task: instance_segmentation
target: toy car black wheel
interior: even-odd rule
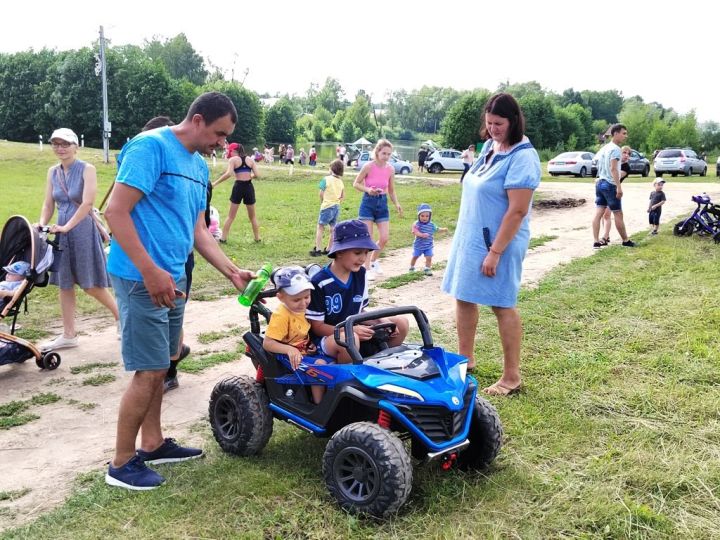
[[[695,224],[693,220],[686,220],[688,221],[676,223],[673,229],[673,234],[677,236],[691,236],[695,228]]]
[[[55,352],[49,352],[41,355],[41,358],[36,360],[38,367],[42,369],[53,370],[57,368],[61,363],[61,358],[59,354]]]
[[[220,446],[224,451],[235,455],[248,456],[257,454],[265,447],[272,433],[273,425],[267,394],[263,386],[251,378],[244,376],[224,379],[215,386],[211,395],[209,407],[209,416],[213,435]]]
[[[720,232],[718,232],[713,235],[713,237],[714,243],[719,244],[720,244]]]
[[[495,459],[502,445],[503,431],[499,416],[495,408],[489,402],[477,395],[473,409],[468,438],[471,444],[461,452],[458,458],[458,466],[462,469],[481,469],[486,467]]]
[[[329,492],[345,510],[381,518],[398,511],[408,498],[412,487],[412,463],[401,440],[390,431],[370,422],[358,422],[349,425],[335,433],[327,445],[323,460],[323,475]]]

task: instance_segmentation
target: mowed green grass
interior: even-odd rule
[[[191,463],[159,467],[168,484],[151,493],[130,493],[105,487],[102,470],[79,476],[73,496],[64,505],[23,528],[6,531],[1,538],[446,538],[720,538],[720,342],[716,287],[720,282],[719,247],[703,238],[674,238],[668,225],[658,237],[642,239],[634,250],[613,246],[554,270],[533,290],[522,290],[519,303],[525,330],[523,359],[524,393],[509,399],[495,399],[507,438],[498,459],[489,470],[476,473],[440,472],[435,466],[415,468],[413,491],[401,513],[385,523],[362,519],[340,512],[325,490],[320,469],[325,442],[278,421],[268,447],[256,458],[236,458],[222,454],[204,423],[197,427],[204,435],[207,458]],[[254,245],[245,221],[227,247],[237,260],[252,263],[255,250],[287,250],[288,262],[308,251],[298,238],[312,229],[317,208],[315,177],[286,177],[286,171],[267,178],[265,198],[279,208],[278,225],[294,246]],[[482,309],[476,347],[479,385],[492,383],[499,376],[501,354],[494,317]],[[437,222],[452,227],[457,210],[458,186],[402,185],[398,191],[405,208],[413,196],[435,205]],[[434,341],[455,351],[455,333],[439,328]],[[268,206],[263,223],[263,239],[283,237],[266,226],[276,206]],[[395,234],[395,246],[413,240],[408,233]],[[297,197],[297,204],[283,205],[280,192]],[[410,229],[410,214],[394,230]],[[265,251],[263,255],[281,258],[284,251]],[[0,182],[5,182],[5,166],[0,161]],[[207,292],[216,295],[224,284]]]
[[[314,171],[296,166],[292,177],[287,167],[260,167],[261,178],[254,182],[257,196],[256,210],[260,223],[262,242],[255,244],[244,206],[240,209],[229,238],[223,249],[234,262],[243,268],[256,270],[266,261],[275,265],[323,262],[308,255],[314,244],[316,223],[319,209],[318,183],[326,167],[319,165]],[[52,150],[46,145],[42,153],[38,146],[0,141],[0,223],[4,224],[11,215],[22,214],[32,222],[38,222],[45,191],[47,168],[56,163]],[[460,200],[460,185],[410,180],[397,186],[398,197],[404,209],[404,217],[400,218],[393,208],[389,249],[410,245],[414,239],[410,229],[416,218],[416,206],[425,201],[433,206],[435,223],[454,229]],[[193,281],[193,300],[213,299],[234,293],[230,283],[198,256]],[[56,287],[36,289],[30,299],[31,312],[26,327],[38,326],[37,322],[59,317]],[[103,163],[102,151],[97,149],[81,149],[78,157],[96,166],[98,173],[98,206],[117,173],[113,157],[110,164]],[[348,168],[344,177],[346,197],[341,210],[341,219],[356,218],[361,196],[352,186],[356,172]],[[213,201],[223,221],[227,214],[232,181],[228,180],[214,190]],[[84,295],[78,295],[79,314],[106,314],[99,305]],[[217,168],[211,168],[211,180],[217,179],[225,170],[226,162],[218,159]]]
[[[522,291],[519,304],[525,327],[523,362],[525,391],[509,399],[494,398],[507,435],[500,456],[489,470],[477,473],[441,472],[436,466],[416,467],[412,495],[400,514],[385,522],[360,519],[339,510],[325,491],[321,471],[324,442],[278,421],[268,447],[257,457],[237,458],[222,454],[204,424],[198,427],[205,434],[207,458],[191,463],[159,467],[168,484],[149,493],[130,493],[104,486],[102,470],[79,477],[75,493],[65,505],[25,527],[5,532],[4,538],[385,538],[716,538],[720,536],[720,334],[720,317],[715,292],[720,279],[717,246],[702,238],[673,238],[667,226],[661,234],[631,250],[615,246],[552,271],[537,289]],[[500,353],[494,318],[483,309],[478,330],[476,375],[481,385],[493,382],[500,372]],[[438,344],[454,350],[454,333],[435,332]]]

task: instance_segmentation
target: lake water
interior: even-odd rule
[[[401,141],[397,142],[390,141],[393,143],[394,151],[398,153],[402,159],[414,162],[417,161],[417,154],[420,148],[422,141]],[[337,143],[333,142],[325,142],[315,144],[316,150],[318,154],[318,161],[327,163],[336,158],[335,150]],[[296,151],[295,155],[297,160],[300,149],[304,149],[308,154],[312,144],[305,144],[296,146]],[[278,144],[274,145],[275,154],[277,154],[278,148]],[[365,146],[365,149],[372,150],[373,146]]]

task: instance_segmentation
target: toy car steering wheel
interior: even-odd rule
[[[387,323],[380,323],[370,326],[374,332],[373,340],[374,339],[378,340],[381,343],[386,343],[389,339],[391,335],[396,331],[396,324],[391,322]]]

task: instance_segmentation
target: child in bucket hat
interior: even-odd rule
[[[350,363],[351,359],[345,348],[336,344],[333,335],[335,325],[342,322],[349,316],[358,314],[366,308],[369,302],[365,263],[369,252],[378,249],[378,245],[372,240],[367,226],[361,220],[347,220],[337,224],[333,232],[333,242],[328,255],[332,260],[329,265],[316,273],[310,280],[314,286],[306,315],[311,324],[311,338],[320,352],[336,358],[339,363]],[[375,333],[369,326],[383,322],[394,322],[397,330],[392,334],[388,344],[392,347],[402,344],[407,334],[409,325],[406,318],[400,316],[387,319],[376,319],[354,327],[354,339],[357,347],[361,348],[362,342],[370,340]]]
[[[433,237],[436,232],[447,232],[448,228],[442,228],[438,227],[431,221],[432,215],[432,209],[430,205],[426,203],[421,203],[417,208],[417,213],[418,219],[414,224],[412,230],[415,237],[413,245],[413,253],[410,264],[409,272],[414,272],[417,259],[423,254],[425,257],[425,264],[424,273],[427,275],[432,275],[431,269],[433,253],[434,241]]]
[[[314,288],[304,270],[298,266],[282,267],[274,273],[273,281],[277,289],[277,298],[281,303],[274,312],[267,327],[262,347],[269,352],[287,355],[293,369],[297,369],[303,360],[303,356],[308,354],[312,355],[317,352],[315,345],[309,339],[310,324],[305,317],[306,310],[310,300],[310,291]],[[311,390],[315,403],[320,403],[324,393],[324,386],[312,386]],[[327,364],[323,359],[310,359],[306,358],[304,363]]]

